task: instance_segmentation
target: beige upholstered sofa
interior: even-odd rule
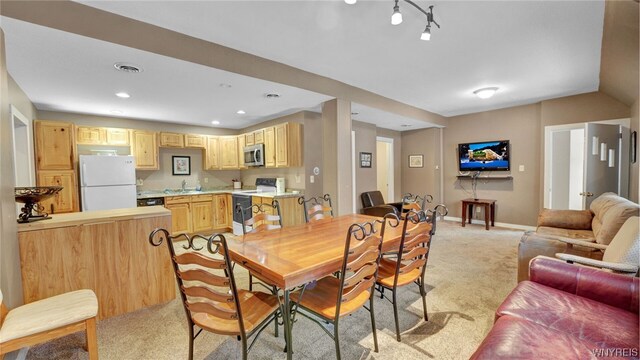
[[[518,281],[528,280],[529,260],[539,255],[554,257],[556,253],[568,253],[600,260],[603,252],[593,248],[577,246],[567,247],[566,243],[558,240],[560,238],[568,238],[608,245],[626,220],[630,217],[640,215],[640,205],[632,202],[613,193],[605,193],[592,201],[589,210],[558,210],[544,209],[538,214],[537,231],[526,232],[520,240],[518,254]]]

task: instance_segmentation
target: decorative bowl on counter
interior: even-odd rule
[[[49,215],[43,211],[45,209],[38,203],[55,195],[64,188],[60,186],[44,186],[40,187],[15,187],[15,198],[16,202],[25,204],[22,208],[17,221],[20,223],[26,223],[41,220],[50,219]]]

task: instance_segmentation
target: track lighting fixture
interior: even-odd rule
[[[434,20],[433,13],[433,5],[429,6],[427,12],[422,8],[411,0],[403,0],[417,9],[425,15],[427,19],[427,24],[425,30],[421,33],[420,39],[426,41],[430,40],[431,36],[431,23],[435,24],[440,29],[440,25]],[[393,8],[393,12],[391,18],[391,25],[398,25],[403,22],[403,18],[398,4],[399,0],[394,0],[395,4]],[[355,3],[355,0],[345,0],[347,4]]]

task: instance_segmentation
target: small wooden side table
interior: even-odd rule
[[[462,227],[464,227],[467,220],[467,213],[468,215],[468,222],[471,223],[472,219],[474,205],[484,206],[485,222],[486,230],[489,230],[489,224],[491,221],[491,226],[495,226],[495,206],[496,200],[490,199],[476,199],[468,198],[463,200],[462,201]]]

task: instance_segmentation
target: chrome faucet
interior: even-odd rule
[[[186,187],[187,183],[187,181],[186,180],[182,180],[182,185],[181,183],[182,191],[183,192],[185,192]]]

